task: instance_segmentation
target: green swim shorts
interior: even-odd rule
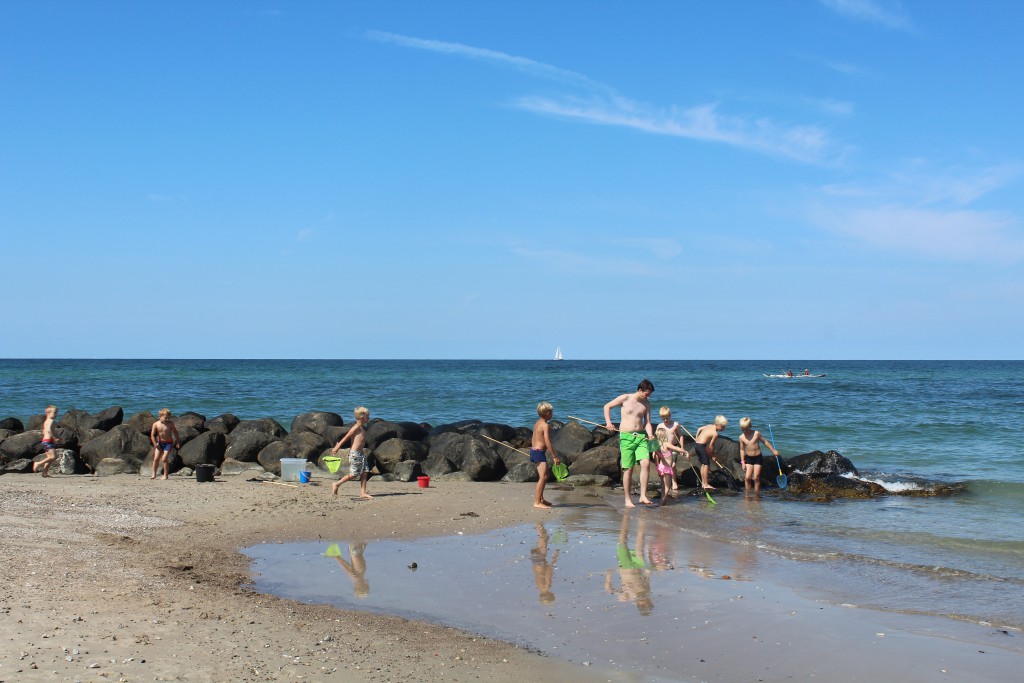
[[[648,446],[648,442],[645,434],[641,432],[622,432],[620,435],[620,451],[621,467],[623,470],[631,468],[638,463],[650,459],[650,454]]]
[[[617,545],[617,557],[620,569],[642,569],[646,567],[644,560],[633,551],[623,544]]]

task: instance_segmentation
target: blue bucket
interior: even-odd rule
[[[299,471],[299,482],[302,484],[306,484],[310,483],[310,472],[306,470]]]

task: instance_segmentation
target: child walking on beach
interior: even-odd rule
[[[668,440],[672,445],[678,446],[682,446],[682,426],[671,418],[671,409],[667,406],[662,406],[659,410],[659,415],[662,422],[661,426],[667,430]],[[673,468],[672,487],[673,492],[678,490],[678,483],[674,475],[674,470],[676,462],[675,452],[673,452],[671,464]],[[682,452],[689,457],[689,454],[684,451]]]
[[[150,438],[154,448],[154,453],[151,479],[156,479],[159,468],[163,468],[162,480],[167,480],[169,472],[169,454],[172,448],[176,449],[180,448],[180,439],[174,422],[170,419],[172,415],[170,409],[164,408],[159,411],[157,420],[151,428]]]
[[[739,423],[742,432],[739,440],[741,465],[744,469],[745,479],[745,489],[750,490],[752,486],[755,492],[760,490],[760,477],[762,466],[762,455],[760,444],[763,443],[777,458],[778,452],[768,440],[759,431],[753,430],[751,418],[742,416]]]
[[[660,448],[657,454],[656,470],[662,481],[662,495],[660,501],[661,506],[665,505],[669,496],[669,491],[675,488],[675,470],[674,465],[676,453],[682,453],[689,457],[685,450],[671,442],[671,436],[668,428],[663,424],[656,429],[656,437],[660,443]]]
[[[700,462],[701,487],[705,489],[714,489],[708,482],[711,458],[717,462],[714,452],[714,444],[719,434],[728,424],[727,417],[718,414],[712,424],[702,426],[698,429],[694,439],[695,443],[695,451]]]
[[[41,446],[44,452],[44,458],[37,462],[33,462],[32,468],[33,472],[41,472],[43,477],[49,477],[49,472],[50,468],[57,458],[55,447],[55,443],[58,439],[53,434],[55,419],[59,409],[56,406],[51,404],[45,408],[45,418],[42,427],[42,431]]]
[[[356,422],[343,438],[332,448],[332,453],[336,454],[347,440],[352,440],[349,456],[349,473],[332,485],[332,494],[337,495],[340,486],[352,479],[360,477],[360,498],[367,499],[373,498],[366,492],[369,473],[367,459],[364,451],[365,441],[365,426],[369,420],[369,412],[367,408],[360,406],[353,410]]]

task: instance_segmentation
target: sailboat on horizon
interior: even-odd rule
[[[565,360],[560,346],[556,346],[556,348],[553,360],[560,361]]]

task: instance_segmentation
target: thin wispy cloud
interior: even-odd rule
[[[554,96],[523,96],[514,101],[514,106],[532,113],[593,124],[626,128],[652,134],[729,145],[760,153],[806,163],[835,163],[840,161],[847,152],[834,142],[823,127],[812,125],[780,125],[765,117],[720,113],[718,103],[704,103],[686,107],[659,107],[642,103],[620,95],[613,88],[577,72],[503,52],[456,43],[413,37],[379,31],[367,31],[367,37],[375,41],[484,61],[511,68],[543,78],[573,85],[587,91],[583,96],[577,93]],[[832,107],[843,107],[837,101]]]
[[[552,80],[569,83],[595,90],[611,90],[609,87],[591,79],[582,74],[524,57],[484,48],[480,48],[457,43],[406,36],[387,32],[370,30],[365,35],[372,40],[417,49],[459,56],[475,60],[488,62],[512,68],[536,76]]]
[[[812,222],[825,229],[845,235],[873,247],[919,254],[932,258],[958,262],[1016,263],[1024,260],[1024,224],[1017,216],[1004,212],[969,209],[970,205],[990,193],[1008,186],[1024,174],[1024,167],[1008,164],[967,171],[961,170],[931,171],[925,162],[916,161],[875,183],[852,183],[829,185],[822,188],[823,194],[838,201],[826,209],[819,207],[812,211]]]
[[[825,194],[838,197],[856,197],[886,202],[896,201],[917,206],[950,205],[960,207],[966,206],[988,194],[1008,186],[1024,175],[1024,164],[1005,164],[975,169],[952,169],[936,171],[925,161],[918,160],[909,163],[878,181],[866,183],[849,183],[828,185],[822,188]]]
[[[583,101],[576,99],[557,100],[547,97],[534,96],[521,98],[516,105],[527,111],[595,124],[628,128],[647,133],[724,144],[806,163],[826,163],[839,161],[843,153],[831,139],[827,131],[819,126],[780,126],[766,118],[752,118],[719,113],[717,104],[704,104],[688,108],[657,109],[619,98],[614,101],[600,100]]]
[[[845,17],[855,20],[878,24],[890,29],[911,31],[914,27],[909,17],[905,14],[897,3],[888,3],[888,8],[876,0],[819,0],[819,3]]]
[[[849,117],[854,115],[854,104],[850,102],[838,100],[830,98],[812,98],[807,100],[811,106],[816,108],[820,111],[827,114],[838,117]]]
[[[824,226],[874,247],[921,254],[937,259],[956,262],[979,261],[1001,263],[1015,263],[1024,260],[1024,239],[1020,239],[1020,222],[1005,213],[965,210],[947,211],[888,206],[859,209],[818,216],[818,222]]]

